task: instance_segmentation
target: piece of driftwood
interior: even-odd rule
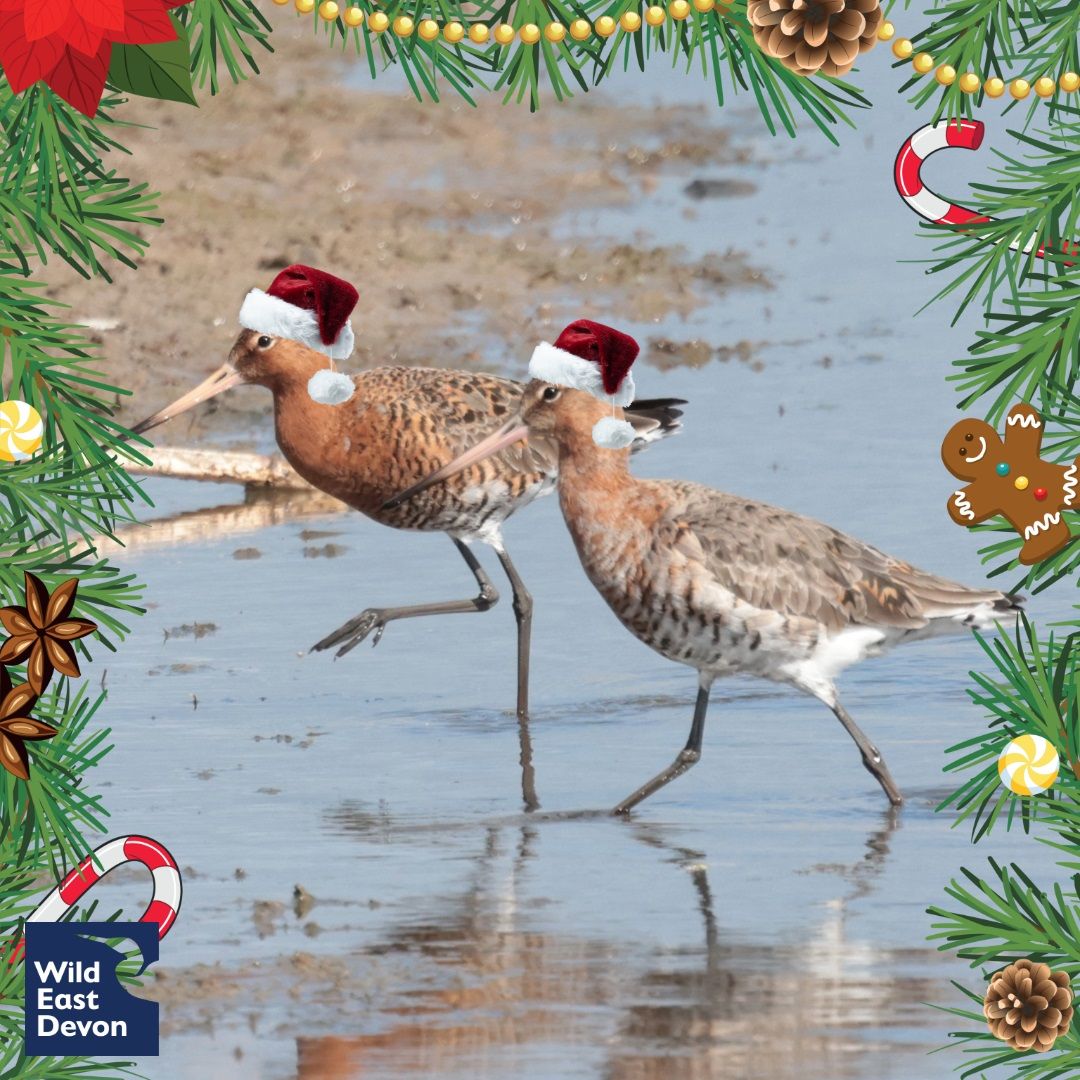
[[[208,482],[237,483],[255,487],[312,491],[316,490],[298,475],[281,455],[263,455],[254,453],[156,446],[148,452],[153,464],[145,465],[131,462],[124,464],[127,471],[140,475],[160,476]]]

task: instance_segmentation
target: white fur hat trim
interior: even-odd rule
[[[632,374],[628,371],[615,394],[610,396],[604,389],[599,363],[586,360],[546,342],[541,342],[535,348],[529,363],[529,377],[558,385],[585,391],[602,400],[614,402],[617,406],[626,407],[634,400],[635,389]]]
[[[241,326],[267,335],[296,341],[335,360],[346,360],[352,353],[355,341],[350,319],[341,330],[335,342],[329,346],[323,343],[315,313],[280,299],[258,289],[252,289],[246,296],[240,309],[239,320]]]

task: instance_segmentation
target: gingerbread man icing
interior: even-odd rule
[[[1046,462],[1039,457],[1044,430],[1041,416],[1028,404],[1018,404],[1006,415],[1004,439],[987,422],[977,419],[963,419],[953,426],[943,441],[941,455],[946,468],[955,476],[970,483],[949,497],[948,511],[955,523],[970,527],[1001,513],[1024,540],[1018,559],[1028,566],[1042,561],[1065,546],[1072,537],[1061,511],[1076,507],[1080,474],[1080,456],[1067,467]]]

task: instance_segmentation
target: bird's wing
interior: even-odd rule
[[[951,614],[981,602],[998,600],[1003,594],[992,590],[974,590],[921,571],[825,524],[799,514],[695,484],[666,481],[670,504],[666,517],[668,540],[687,558],[702,562],[718,582],[746,603],[789,616],[806,616],[835,631],[851,624],[910,629],[924,627],[930,617]]]

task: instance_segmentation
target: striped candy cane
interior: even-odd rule
[[[128,863],[140,863],[150,869],[153,879],[153,893],[151,901],[139,921],[157,923],[159,940],[166,935],[174,923],[181,905],[182,885],[180,872],[170,852],[156,841],[144,836],[133,835],[111,839],[88,856],[53,889],[25,921],[30,922],[56,922],[85,895],[98,881],[112,870]],[[22,958],[23,943],[20,939],[12,951],[10,964]]]
[[[901,147],[895,162],[894,177],[896,188],[902,198],[915,212],[928,221],[940,224],[961,225],[971,222],[984,222],[992,219],[955,203],[950,203],[925,186],[921,177],[922,164],[930,156],[940,150],[950,147],[976,150],[981,146],[985,131],[984,123],[969,119],[954,119],[924,126],[912,134]],[[1034,234],[1022,249],[1024,254],[1030,253],[1038,240]],[[1065,242],[1062,249],[1067,254],[1074,254],[1080,247]],[[1037,257],[1044,258],[1045,246],[1039,246],[1035,252]],[[1019,242],[1010,243],[1010,250],[1020,250]]]

